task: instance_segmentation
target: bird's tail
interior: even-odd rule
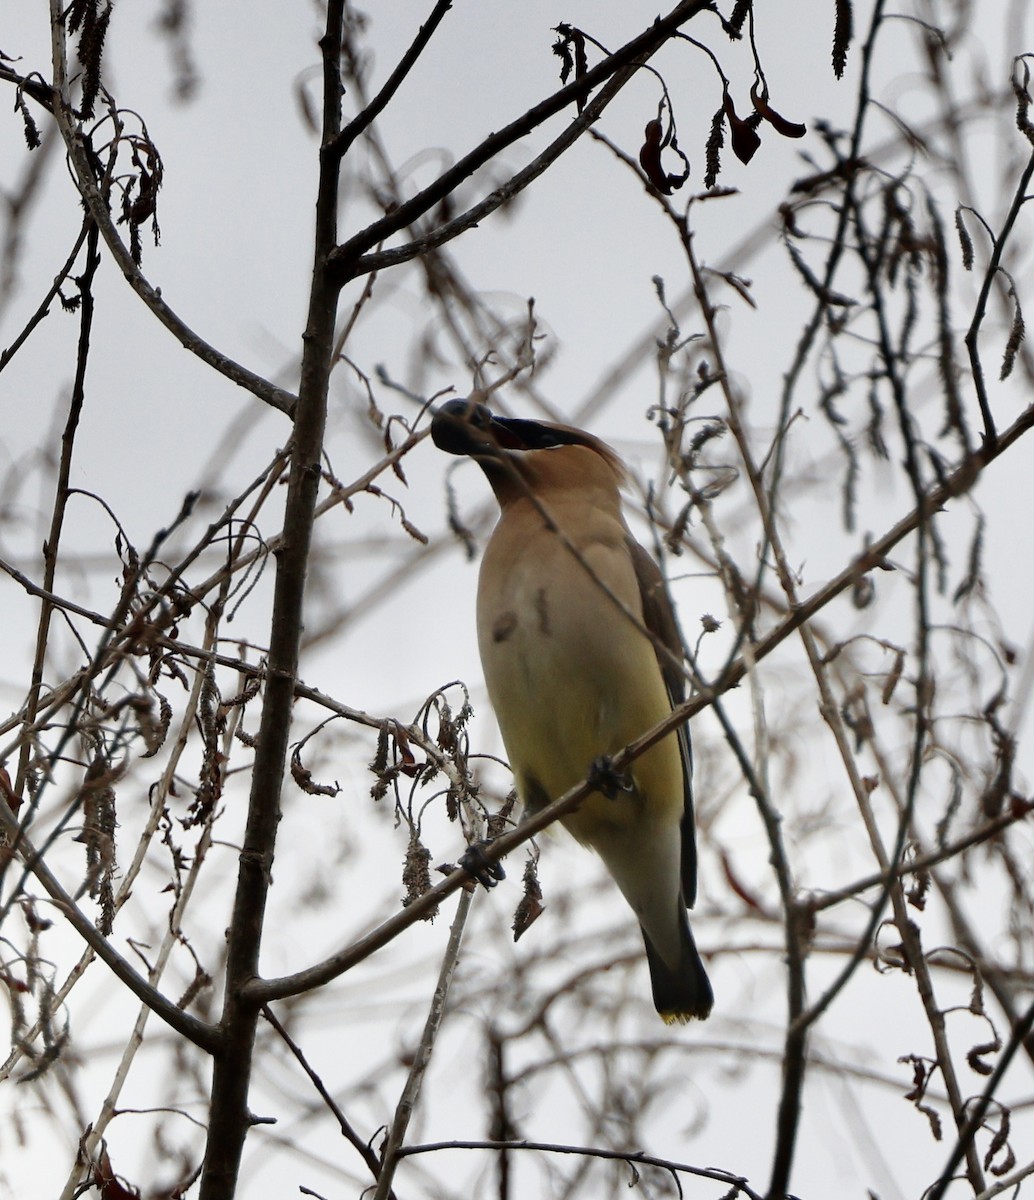
[[[652,944],[644,928],[643,934],[650,974],[655,1008],[667,1024],[684,1023],[692,1019],[706,1019],[712,1010],[714,999],[711,985],[693,939],[684,907],[679,904],[680,931],[680,960],[673,966],[664,960]]]

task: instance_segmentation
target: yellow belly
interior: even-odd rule
[[[524,803],[534,803],[533,782],[552,800],[585,778],[594,759],[616,753],[669,713],[670,707],[652,644],[581,568],[572,573],[547,543],[492,569],[496,585],[489,594],[479,589],[478,621],[480,646],[489,694]],[[615,799],[594,794],[564,823],[577,838],[593,846],[606,827],[620,831],[646,806],[655,819],[662,813],[677,822],[684,802],[682,767],[675,735],[671,735],[632,764],[635,794],[619,793]],[[608,568],[606,578],[619,582],[627,608],[639,615],[638,588],[629,564],[626,578],[614,571],[608,546],[585,554]],[[487,555],[481,578],[489,570]]]

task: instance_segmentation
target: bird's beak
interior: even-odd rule
[[[510,422],[496,416],[484,405],[469,399],[458,399],[446,402],[436,411],[431,424],[431,436],[435,445],[446,453],[477,458],[499,458],[505,450],[520,450],[526,448],[525,443],[510,427]]]

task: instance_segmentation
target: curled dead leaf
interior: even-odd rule
[[[761,140],[755,126],[761,121],[759,113],[742,120],[737,114],[731,97],[726,90],[724,97],[724,107],[730,130],[730,140],[734,154],[743,164],[748,164],[761,144]]]
[[[757,83],[752,85],[750,94],[755,110],[765,120],[781,135],[790,138],[801,138],[807,133],[806,124],[789,121],[769,105],[767,91],[759,92]]]
[[[669,131],[666,135],[660,119],[653,119],[646,124],[644,131],[644,141],[639,154],[640,164],[650,183],[663,195],[669,195],[685,183],[690,173],[690,164],[684,153],[679,149],[673,123],[669,126]],[[666,148],[681,159],[684,169],[681,173],[666,172],[662,164],[661,155]]]

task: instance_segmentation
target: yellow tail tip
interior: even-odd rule
[[[686,1024],[693,1020],[704,1020],[708,1018],[711,1011],[711,1006],[702,1009],[682,1010],[659,1010],[659,1014],[666,1025]]]

